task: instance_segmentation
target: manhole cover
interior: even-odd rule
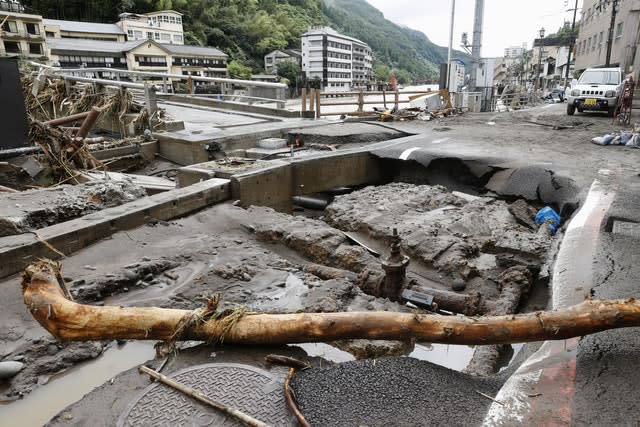
[[[213,363],[185,369],[171,375],[172,379],[191,387],[211,398],[243,412],[273,426],[295,426],[295,419],[290,413],[286,405],[283,389],[284,375],[283,371],[271,373],[248,365]],[[118,420],[118,427],[135,426],[245,426],[241,422],[199,402],[166,385],[156,382],[145,389],[138,398],[134,400]]]

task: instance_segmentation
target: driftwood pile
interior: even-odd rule
[[[52,176],[60,182],[74,182],[78,169],[93,170],[106,167],[91,154],[88,145],[104,142],[102,138],[88,138],[88,133],[97,121],[107,116],[112,122],[112,128],[125,132],[125,115],[132,113],[138,114],[133,123],[148,121],[148,111],[136,102],[128,90],[105,89],[97,93],[92,84],[75,84],[68,87],[59,76],[48,74],[46,70],[39,73],[23,71],[21,77],[22,87],[30,125],[29,140],[41,147],[45,156],[52,167]]]

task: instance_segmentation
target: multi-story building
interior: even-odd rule
[[[578,39],[576,43],[575,56],[575,69],[580,71],[590,67],[602,67],[607,66],[607,51],[610,50],[609,67],[620,67],[627,73],[633,71],[637,78],[638,68],[640,64],[640,55],[636,54],[639,39],[640,19],[640,2],[633,0],[584,0],[582,11],[582,17]],[[611,27],[613,10],[615,9],[615,19]]]
[[[46,60],[47,51],[45,43],[45,35],[42,16],[29,14],[24,13],[24,8],[18,1],[10,0],[0,0],[0,23],[2,23],[0,34],[0,56],[12,56],[42,60]]]
[[[566,72],[568,49],[575,41],[573,37],[569,36],[565,37],[553,37],[539,38],[535,39],[528,64],[529,65],[531,80],[534,86],[541,89],[551,89],[559,85],[564,86]],[[573,63],[568,66],[572,67]]]
[[[102,67],[131,70],[210,77],[227,77],[227,55],[217,49],[210,47],[205,47],[158,43],[153,40],[136,40],[124,42],[113,42],[97,40],[88,40],[61,38],[47,38],[50,49],[51,60],[63,68]]]
[[[119,15],[120,20],[115,24],[125,32],[129,41],[136,40],[143,40],[152,39],[159,43],[184,45],[184,34],[182,22],[182,14],[172,10],[164,10],[144,14],[124,13]]]
[[[285,62],[296,62],[300,67],[301,63],[302,54],[300,50],[294,49],[284,49],[282,50],[275,50],[269,53],[264,56],[264,63],[265,71],[270,74],[277,74],[277,70],[278,64]]]
[[[353,88],[368,84],[371,80],[372,73],[371,50],[367,44],[357,39],[339,33],[329,27],[315,26],[301,36],[302,42],[302,70],[309,82],[319,81],[321,88],[328,92],[348,91]]]
[[[49,19],[43,19],[46,37],[49,38],[65,38],[110,41],[122,42],[126,41],[126,35],[121,28],[114,24],[109,24],[86,22]]]
[[[352,46],[352,67],[353,87],[358,88],[365,88],[373,80],[372,63],[372,51],[368,45],[356,39],[354,39]]]
[[[527,50],[527,44],[526,42],[519,46],[514,46],[508,47],[504,49],[504,58],[520,58]]]

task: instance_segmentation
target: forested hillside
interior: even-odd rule
[[[249,67],[254,74],[262,71],[264,54],[278,48],[298,48],[300,44],[300,35],[309,29],[309,25],[326,24],[343,33],[368,43],[374,51],[374,70],[376,75],[383,79],[392,71],[397,74],[401,83],[438,77],[439,63],[446,62],[447,48],[434,45],[423,33],[399,26],[385,19],[381,13],[363,0],[22,0],[30,12],[42,14],[46,18],[101,22],[116,22],[120,13],[125,12],[143,13],[155,10],[172,9],[184,14],[185,43],[189,44],[214,46],[229,54],[236,66]],[[455,52],[454,57],[467,61],[468,55],[461,52]]]

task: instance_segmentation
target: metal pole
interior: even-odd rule
[[[484,0],[476,0],[475,5],[475,9],[474,28],[472,46],[472,68],[470,80],[470,91],[476,91],[477,76],[480,60],[480,56],[482,33]]]
[[[611,53],[613,41],[613,35],[615,23],[616,13],[617,15],[618,0],[613,0],[612,5],[612,11],[610,24],[608,34],[607,49],[606,56],[606,60],[605,67],[610,67],[610,63]]]
[[[445,84],[445,88],[450,91],[451,61],[452,43],[453,39],[454,22],[455,6],[455,0],[452,0],[451,7],[450,31],[449,38],[448,54],[447,61],[447,71]]]
[[[571,58],[572,50],[574,46],[574,39],[575,25],[577,9],[578,4],[578,0],[575,0],[575,4],[572,24],[571,31],[571,39],[568,52],[566,69],[565,78],[565,88],[569,82],[569,75]]]
[[[539,59],[537,68],[536,73],[537,71],[536,86],[536,90],[538,90],[542,85],[541,86],[542,81],[542,77],[540,76],[541,72],[540,68],[541,68],[542,49],[543,45],[543,38],[540,39]]]

